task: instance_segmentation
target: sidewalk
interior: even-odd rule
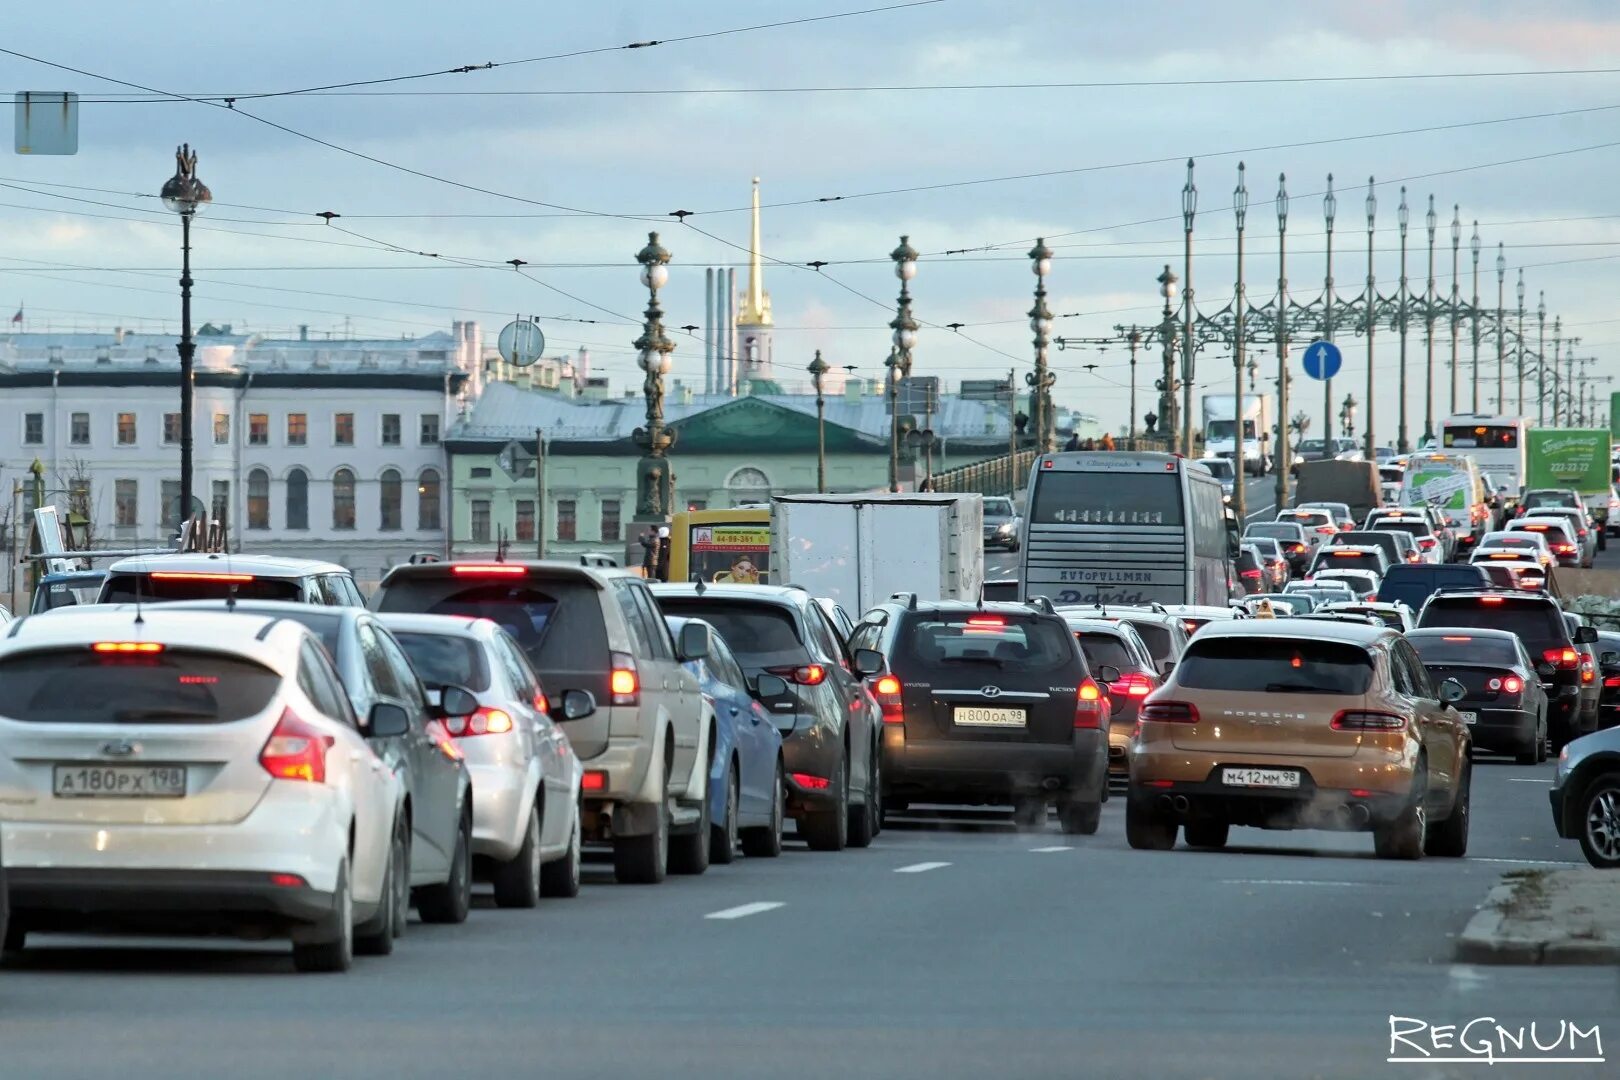
[[[1504,875],[1502,883],[1491,890],[1484,903],[1457,940],[1456,959],[1461,962],[1484,964],[1620,964],[1620,873],[1583,868],[1557,871],[1537,870],[1514,871]]]

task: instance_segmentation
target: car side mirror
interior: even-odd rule
[[[757,677],[754,684],[751,688],[752,694],[755,698],[763,703],[783,698],[788,694],[788,683],[780,676],[764,673]]]
[[[1441,685],[1439,691],[1439,700],[1445,704],[1452,704],[1463,699],[1467,692],[1463,684],[1454,678],[1448,678]]]
[[[409,733],[410,725],[409,716],[405,709],[398,705],[384,702],[377,702],[372,706],[367,722],[366,733],[368,737],[381,738],[401,737]]]
[[[682,661],[692,661],[706,658],[709,654],[709,633],[706,626],[688,622],[681,629],[680,639],[678,643]]]
[[[1095,672],[1095,676],[1098,681],[1107,684],[1112,684],[1121,680],[1121,673],[1118,668],[1110,665],[1100,665]]]
[[[1595,644],[1598,640],[1598,634],[1595,627],[1582,625],[1576,628],[1574,639],[1576,644]]]
[[[880,674],[886,666],[883,655],[877,650],[866,648],[854,650],[853,661],[853,669],[858,676],[865,677]]]
[[[469,716],[478,710],[479,704],[472,692],[461,686],[447,685],[441,689],[438,711],[441,717],[454,717]]]
[[[765,708],[777,730],[785,736],[791,734],[795,729],[797,717],[791,702],[787,700],[789,689],[787,682],[781,677],[769,674],[760,674],[750,688],[752,694]]]
[[[1555,675],[1557,670],[1555,666],[1551,663],[1543,661],[1535,665],[1535,669],[1538,675],[1542,677],[1551,677]]]
[[[563,720],[568,721],[587,718],[597,712],[597,704],[593,694],[588,691],[579,689],[564,690],[561,701]]]

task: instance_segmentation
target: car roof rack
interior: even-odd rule
[[[1027,597],[1025,601],[1026,606],[1032,607],[1045,614],[1056,616],[1058,613],[1050,598],[1044,595]]]
[[[918,598],[915,592],[900,591],[891,594],[891,601],[904,602],[908,610],[913,611],[917,610],[918,604]]]

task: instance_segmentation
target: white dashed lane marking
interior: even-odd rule
[[[703,918],[715,920],[735,920],[773,910],[784,906],[784,902],[754,902],[706,914]]]
[[[894,873],[921,873],[950,866],[951,862],[923,862],[894,869]]]

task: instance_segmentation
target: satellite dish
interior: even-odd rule
[[[506,362],[519,367],[531,366],[541,358],[545,345],[545,337],[540,327],[535,322],[519,320],[508,323],[500,332],[497,344],[498,351]]]

